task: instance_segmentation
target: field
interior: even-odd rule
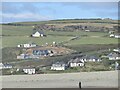
[[[33,27],[31,26],[6,26],[8,25],[4,26],[3,24],[2,29],[2,36],[3,34],[2,41],[2,47],[16,47],[18,44],[25,43],[33,42],[41,46],[41,45],[45,45],[45,43],[52,44],[53,41],[57,42],[58,44],[61,43],[68,46],[74,45],[89,44],[117,44],[118,42],[118,40],[113,38],[109,38],[109,34],[108,33],[96,32],[88,32],[80,31],[66,32],[58,31],[60,32],[56,31],[44,31],[47,36],[48,37],[40,38],[33,38],[29,36],[32,34],[33,30],[32,31]],[[76,37],[76,36],[80,38],[74,39],[76,40],[71,40],[71,39]]]

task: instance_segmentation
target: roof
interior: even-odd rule
[[[57,62],[53,64],[52,65],[52,66],[57,67],[65,66],[67,65],[63,62]]]
[[[78,58],[74,59],[72,59],[68,62],[73,63],[84,63]]]
[[[35,34],[37,32],[41,34],[45,34],[44,33],[43,31],[36,31],[32,34]]]
[[[120,55],[116,53],[110,53],[109,55],[108,53],[108,57],[118,57]]]

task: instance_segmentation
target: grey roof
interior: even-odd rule
[[[52,65],[52,66],[57,67],[65,66],[67,65],[63,62],[57,62],[53,64]]]
[[[71,63],[84,63],[79,59],[81,58],[75,58],[77,59],[72,59],[68,62]]]
[[[111,53],[107,56],[110,57],[118,57],[120,55],[116,53]]]

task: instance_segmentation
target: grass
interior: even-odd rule
[[[111,38],[105,37],[97,37],[99,38],[95,37],[84,37],[76,40],[70,41],[64,45],[71,46],[75,45],[88,44],[118,44],[118,39]]]
[[[88,44],[117,44],[119,40],[107,37],[104,37],[108,35],[108,33],[98,32],[88,32],[80,31],[68,32],[49,31],[45,31],[45,34],[48,36],[44,38],[34,38],[28,37],[32,34],[33,30],[32,31],[33,27],[31,26],[13,26],[3,25],[2,27],[3,31],[2,29],[2,35],[5,35],[1,38],[2,40],[2,46],[5,47],[16,47],[18,44],[25,43],[33,42],[39,45],[45,45],[45,43],[53,44],[51,43],[54,41],[58,43],[66,42],[68,42],[64,44],[66,45],[75,46],[75,45]],[[68,41],[71,39],[75,37],[75,36],[79,36],[82,37],[76,40],[74,40]],[[88,37],[83,37],[81,36],[85,35]]]
[[[65,36],[60,37],[62,36],[51,36],[47,35],[49,36],[42,38],[35,38],[24,36],[15,36],[3,37],[2,39],[3,43],[2,41],[3,47],[15,47],[19,44],[33,42],[39,45],[45,45],[46,43],[51,44],[52,44],[54,40],[56,43],[60,43],[60,42],[69,40],[71,37]]]

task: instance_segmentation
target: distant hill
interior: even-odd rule
[[[107,19],[101,19],[97,18],[99,19],[60,19],[56,20],[42,21],[38,21],[24,22],[19,22],[11,23],[7,23],[7,25],[30,25],[43,24],[53,24],[66,23],[107,23],[114,24],[118,24],[118,21],[117,20]]]

